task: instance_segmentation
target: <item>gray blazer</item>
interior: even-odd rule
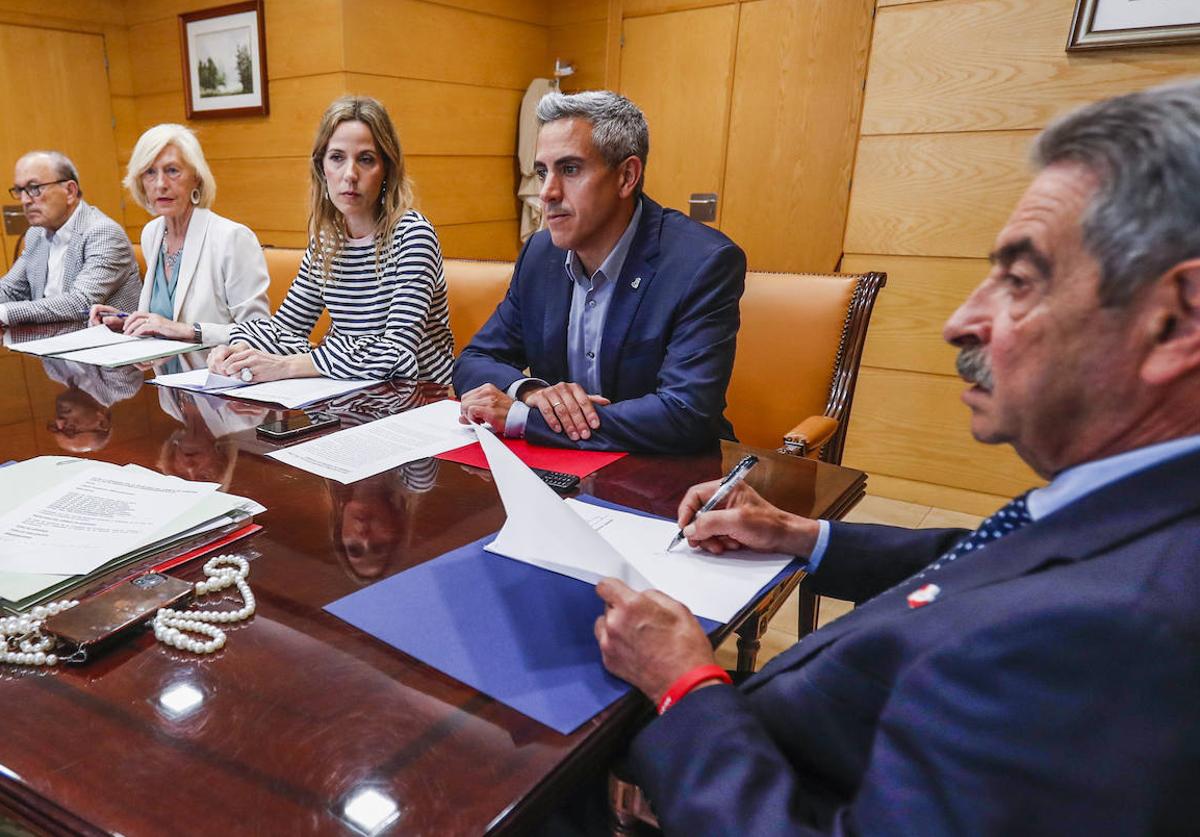
[[[47,278],[49,247],[43,227],[31,227],[26,234],[24,251],[12,268],[0,281],[0,303],[4,303],[9,325],[86,319],[92,304],[106,303],[127,311],[135,311],[141,289],[139,272],[130,241],[121,226],[82,200],[68,222],[73,234],[64,256],[64,293],[48,298],[44,297]]]

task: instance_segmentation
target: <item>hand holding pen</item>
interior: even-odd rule
[[[757,456],[749,455],[741,460],[724,478],[715,492],[697,511],[693,519],[717,507],[745,477],[758,461]],[[682,527],[669,544],[667,551],[669,552],[685,538]]]

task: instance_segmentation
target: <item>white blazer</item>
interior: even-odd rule
[[[174,320],[187,323],[201,323],[204,344],[227,343],[233,324],[271,316],[268,295],[269,275],[262,249],[255,235],[248,227],[220,216],[209,210],[197,208],[193,211],[186,234],[174,302]],[[165,219],[158,217],[149,222],[142,231],[141,244],[147,268],[138,307],[142,311],[149,310],[156,266],[165,229]]]

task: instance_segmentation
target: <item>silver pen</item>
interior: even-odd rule
[[[757,457],[753,455],[748,455],[741,460],[724,478],[718,488],[706,503],[696,512],[693,521],[702,514],[715,508],[745,477],[758,461]],[[666,551],[669,552],[685,538],[682,528],[672,540]]]

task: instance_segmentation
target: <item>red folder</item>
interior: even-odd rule
[[[521,439],[502,439],[504,443],[526,464],[532,468],[563,472],[582,478],[627,455],[627,453],[578,450],[532,445]],[[487,469],[488,465],[480,444],[476,442],[438,455],[439,459],[466,465]]]

